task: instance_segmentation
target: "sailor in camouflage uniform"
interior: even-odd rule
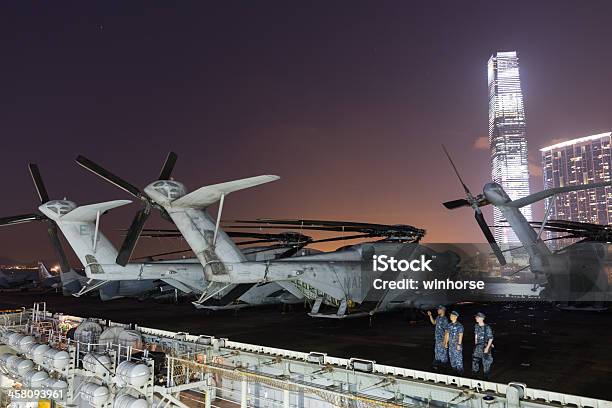
[[[463,353],[462,344],[464,329],[463,325],[458,322],[459,312],[453,311],[450,315],[451,323],[447,326],[446,335],[446,347],[448,348],[451,367],[457,374],[462,375],[463,373]]]
[[[475,344],[472,361],[472,371],[475,376],[480,372],[480,363],[482,363],[484,375],[485,379],[489,377],[491,368],[493,361],[492,351],[493,345],[493,332],[491,327],[484,322],[486,316],[481,311],[475,315],[476,324],[474,328],[475,336]]]
[[[445,306],[441,305],[437,307],[437,316],[434,320],[431,311],[427,311],[431,324],[435,326],[435,342],[433,367],[436,369],[446,366],[448,363],[448,352],[445,346],[445,340],[446,330],[449,323],[448,319],[445,314],[446,310]]]

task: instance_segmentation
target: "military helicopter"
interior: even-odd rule
[[[6,226],[35,221],[46,222],[48,226],[48,234],[59,261],[60,280],[64,294],[79,296],[92,291],[98,291],[101,300],[109,300],[121,297],[138,297],[147,292],[152,290],[158,285],[149,280],[140,280],[126,281],[121,284],[107,285],[107,281],[92,279],[85,279],[74,271],[70,265],[60,240],[58,229],[59,224],[66,225],[71,221],[75,224],[70,224],[73,229],[72,235],[95,231],[97,243],[102,246],[109,242],[99,233],[98,227],[101,215],[107,210],[129,203],[129,201],[119,201],[98,205],[96,210],[90,206],[78,207],[72,202],[65,200],[50,200],[39,169],[36,164],[29,164],[28,168],[41,203],[40,213],[27,214],[0,218],[0,226]],[[76,224],[73,219],[75,216],[90,217],[97,220],[94,228],[74,231]],[[83,246],[73,246],[78,256],[84,260]],[[88,244],[96,248],[91,235],[92,241]],[[62,217],[69,212],[73,213],[69,217]],[[78,208],[78,212],[72,212]]]
[[[436,268],[446,274],[451,274],[457,263],[456,255],[445,253],[439,253],[418,243],[425,231],[409,226],[402,227],[406,239],[356,245],[336,251],[304,256],[289,256],[299,250],[301,245],[297,245],[281,256],[263,261],[251,261],[220,226],[224,200],[229,193],[278,180],[278,176],[264,175],[201,187],[189,193],[183,183],[165,177],[151,183],[141,192],[137,187],[83,156],[78,156],[76,162],[85,168],[143,201],[144,207],[136,216],[126,236],[125,243],[117,258],[117,264],[129,259],[152,207],[174,222],[178,230],[202,265],[209,285],[194,305],[201,305],[217,293],[236,285],[261,285],[271,282],[275,282],[296,297],[309,299],[313,303],[310,316],[340,318],[364,316],[398,307],[428,307],[440,303],[441,293],[433,293],[429,296],[413,291],[375,290],[371,282],[382,274],[372,274],[372,260],[374,255],[386,255],[406,258],[425,257],[432,258]],[[408,273],[417,281],[427,279],[431,274],[426,271]],[[219,208],[216,219],[209,215],[206,208],[219,201]],[[319,313],[322,304],[336,309],[335,313]],[[402,278],[406,273],[394,272],[385,277],[391,279]],[[373,237],[379,232],[371,231],[356,235]],[[366,228],[362,225],[351,228]],[[351,230],[347,224],[345,231]]]
[[[499,209],[516,235],[522,246],[529,256],[529,269],[537,276],[546,277],[545,289],[539,295],[545,299],[563,302],[599,302],[606,301],[608,297],[608,278],[605,272],[609,267],[607,238],[609,238],[607,227],[595,227],[591,224],[586,224],[563,221],[548,221],[552,203],[548,204],[544,222],[531,224],[520,211],[520,208],[537,202],[567,192],[611,186],[612,182],[601,182],[582,185],[574,185],[547,189],[515,200],[511,199],[500,184],[492,182],[484,185],[483,194],[473,195],[463,181],[448,152],[443,148],[467,197],[442,203],[446,208],[452,210],[464,207],[470,207],[474,210],[476,219],[500,264],[505,265],[506,261],[483,216],[480,207],[491,204]],[[551,250],[542,237],[542,232],[547,229],[554,232],[564,232],[575,237],[585,237],[582,241],[556,251]],[[534,226],[539,226],[539,231],[534,230]],[[601,237],[605,237],[606,242],[601,242]]]
[[[68,200],[50,200],[37,165],[30,164],[29,169],[41,202],[39,213],[0,218],[0,225],[12,225],[25,222],[38,221],[47,222],[49,235],[59,258],[61,271],[69,274],[71,269],[59,238],[58,228],[61,230],[84,267],[88,279],[74,295],[78,297],[95,290],[99,291],[102,300],[108,300],[120,297],[139,297],[158,294],[169,287],[175,288],[184,293],[197,293],[198,288],[205,287],[202,267],[197,260],[186,260],[132,263],[124,265],[115,264],[118,252],[100,229],[101,216],[112,209],[131,203],[129,200],[119,200],[80,206]],[[266,288],[255,290],[249,294],[241,293],[245,304],[255,303],[276,302],[266,296],[274,290]],[[221,304],[216,307],[233,307],[234,305]],[[165,170],[171,161],[166,161]]]

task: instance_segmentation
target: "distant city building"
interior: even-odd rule
[[[519,71],[519,61],[516,51],[510,52],[498,52],[492,55],[488,62],[489,118],[489,138],[491,154],[492,180],[500,184],[513,200],[530,194],[525,113]],[[494,228],[493,233],[499,244],[515,243],[519,240],[510,228]],[[506,222],[498,208],[494,208],[494,224],[499,225]],[[527,206],[520,209],[528,221],[532,220],[531,206]]]
[[[541,149],[544,188],[548,188],[572,185],[580,185],[611,180],[611,152],[612,132],[608,132],[579,138],[545,147]],[[608,225],[611,219],[612,203],[612,191],[609,187],[560,194],[556,197],[549,218],[601,224]],[[547,207],[551,202],[549,198]]]

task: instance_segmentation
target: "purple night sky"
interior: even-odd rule
[[[440,202],[462,197],[462,191],[439,146],[445,143],[475,194],[490,177],[487,145],[483,150],[480,138],[487,137],[486,61],[494,51],[518,50],[526,109],[533,192],[542,188],[538,148],[559,140],[612,130],[612,30],[610,1],[325,1],[303,2],[272,1],[164,2],[43,2],[9,1],[0,5],[2,70],[0,96],[3,189],[0,217],[36,211],[37,197],[26,167],[28,162],[38,162],[51,196],[85,203],[131,197],[75,165],[74,158],[82,153],[142,188],[155,178],[169,149],[180,155],[174,175],[190,188],[260,174],[279,174],[281,181],[228,197],[225,217],[301,217],[411,224],[428,230],[428,242],[484,241],[469,209],[446,211]],[[0,228],[0,257],[22,260],[54,259],[42,224]],[[103,219],[102,227],[118,245],[121,238],[115,229],[127,227],[138,205],[117,210]],[[179,243],[141,242],[136,253],[176,248]],[[171,227],[156,214],[147,226]]]

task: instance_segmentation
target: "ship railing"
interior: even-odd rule
[[[286,407],[292,393],[305,394],[310,401],[309,406],[327,406],[332,407],[339,406],[366,407],[404,407],[409,405],[396,401],[391,402],[387,399],[364,393],[352,392],[347,389],[317,383],[273,374],[237,365],[220,364],[213,361],[205,364],[198,363],[173,357],[168,357],[168,377],[167,392],[174,392],[181,391],[183,395],[193,392],[204,391],[214,392],[216,398],[233,403],[245,403],[250,406]],[[188,382],[194,379],[206,379],[207,375],[213,381],[208,384],[204,381]]]
[[[423,371],[373,363],[372,368],[372,374],[388,375],[426,383],[469,389],[481,393],[490,392],[500,395],[506,395],[509,385],[494,382]],[[525,399],[530,401],[539,402],[574,405],[578,407],[605,408],[612,408],[612,404],[608,401],[525,387]],[[263,355],[275,356],[304,361],[309,361],[309,356],[313,353],[308,353],[231,341],[223,339],[223,347]],[[323,353],[316,353],[323,356],[322,364],[345,368],[350,368],[352,359],[333,357]],[[186,335],[184,340],[195,341],[202,336]],[[141,328],[148,331],[152,334],[158,330]],[[162,331],[174,337],[176,333]]]
[[[76,350],[77,362],[80,362],[85,355],[89,353],[109,354],[111,350],[115,356],[116,354],[116,365],[123,361],[144,362],[148,361],[148,356],[149,350],[147,349],[134,348],[133,346],[128,346],[117,343],[108,342],[104,343],[94,343],[77,341],[72,339],[67,339],[66,348],[69,346],[73,346]]]
[[[491,392],[500,395],[506,395],[509,385],[448,375],[372,363],[372,374],[389,375],[425,383],[443,385],[472,390],[478,392]],[[157,337],[156,344],[161,344],[166,340],[168,344],[183,343],[190,343],[192,353],[201,337],[207,337],[219,347],[265,355],[276,356],[305,361],[309,361],[309,356],[313,353],[308,353],[237,342],[230,341],[226,339],[219,339],[209,336],[199,336],[143,327],[135,327],[146,337]],[[524,391],[524,401],[540,402],[551,404],[572,405],[577,407],[612,408],[612,402],[543,390],[533,389],[526,387]],[[323,364],[344,368],[350,367],[352,359],[340,358],[329,356],[324,353],[315,353],[323,358]],[[114,324],[106,320],[106,324]],[[48,311],[44,315],[48,317]]]

